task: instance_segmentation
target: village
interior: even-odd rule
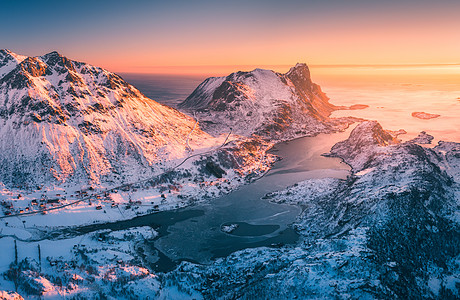
[[[45,215],[51,212],[77,206],[92,207],[96,210],[105,213],[111,209],[117,210],[124,217],[124,211],[136,212],[141,207],[145,208],[135,215],[157,212],[161,210],[174,209],[187,206],[196,201],[197,193],[206,197],[211,197],[233,190],[228,178],[208,178],[208,180],[200,179],[183,178],[178,182],[174,183],[166,176],[161,176],[157,178],[131,184],[126,184],[112,188],[103,188],[91,186],[78,189],[73,188],[45,191],[41,190],[30,192],[23,191],[15,193],[5,189],[0,194],[0,204],[3,214],[0,219],[6,219],[14,217],[24,217],[38,214]],[[235,179],[240,184],[241,180]]]

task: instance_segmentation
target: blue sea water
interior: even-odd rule
[[[122,73],[121,75],[123,79],[137,88],[146,96],[160,103],[176,108],[178,104],[186,99],[201,82],[205,80],[208,77],[204,75],[192,75],[148,74]]]

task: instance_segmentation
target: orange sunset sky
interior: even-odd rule
[[[0,35],[0,48],[6,48],[21,54],[36,56],[55,50],[73,59],[87,62],[116,72],[159,73],[195,73],[206,72],[225,73],[236,68],[245,69],[256,67],[266,67],[283,70],[297,62],[305,62],[311,65],[360,64],[460,64],[460,1],[443,0],[439,1],[413,0],[366,1],[362,0],[338,1],[296,1],[257,1],[172,1],[80,1],[76,2],[60,1],[11,1],[4,3],[0,13],[0,22],[3,29]]]

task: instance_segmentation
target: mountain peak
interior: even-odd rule
[[[310,72],[310,71],[306,63],[296,63],[296,65],[290,68],[288,72],[285,74],[288,74],[294,72]]]
[[[285,75],[292,79],[293,78],[301,78],[306,79],[311,81],[310,78],[310,74],[309,67],[304,63],[298,63],[293,67],[291,67],[289,71]]]
[[[297,64],[293,67],[291,67],[291,71],[293,69],[307,69],[308,71],[308,67],[306,63],[295,63]]]
[[[179,107],[183,109],[193,110],[197,113],[209,131],[216,133],[221,133],[231,127],[237,134],[249,136],[253,134],[277,139],[317,133],[327,127],[328,118],[331,112],[336,109],[334,105],[330,104],[327,97],[316,84],[312,83],[309,70],[306,64],[296,64],[287,74],[281,74],[274,71],[257,68],[249,72],[236,72],[224,77],[207,79],[201,84],[194,91]]]
[[[4,55],[6,54],[10,54],[13,53],[11,50],[7,49],[0,49],[0,53]]]
[[[34,77],[38,77],[47,74],[47,67],[41,60],[36,57],[28,57],[20,63],[20,65],[24,71],[25,71]],[[49,70],[48,73],[49,75]]]
[[[14,56],[13,56],[11,51],[7,49],[0,49],[0,67],[7,64]]]
[[[351,133],[349,139],[353,139],[360,142],[356,143],[362,146],[367,145],[387,146],[386,145],[399,143],[393,136],[383,129],[381,125],[376,121],[366,121],[358,125]]]
[[[74,65],[73,64],[71,60],[55,51],[54,51],[39,57],[44,61],[50,66],[57,66],[61,68],[62,69],[66,69],[70,70],[75,71]]]
[[[0,79],[17,67],[17,65],[27,58],[26,56],[22,56],[15,53],[8,49],[0,49]]]
[[[26,58],[26,56],[22,56],[15,53],[8,49],[0,49],[0,62],[8,60],[12,58],[19,62]]]
[[[56,51],[51,51],[53,52],[50,52],[41,56],[44,58],[57,57],[63,57],[60,53]]]
[[[399,141],[388,132],[384,130],[380,124],[376,121],[366,121],[357,125],[352,131],[348,139],[340,142],[336,144],[332,147],[331,152],[334,156],[338,156],[346,160],[353,168],[356,171],[362,170],[366,165],[369,158],[369,153],[377,151],[377,148],[400,143]]]
[[[84,63],[71,60],[54,51],[41,56],[27,57],[20,61],[11,56],[3,67],[0,63],[0,121],[1,125],[0,142],[0,182],[10,185],[17,184],[31,185],[37,183],[41,184],[55,180],[62,182],[70,180],[95,182],[125,180],[118,175],[123,173],[133,179],[142,174],[154,174],[159,166],[167,160],[181,157],[186,154],[186,143],[195,124],[193,119],[143,96],[140,92],[117,75],[101,68]],[[197,128],[192,133],[194,138],[205,139],[209,136]],[[140,172],[132,172],[133,168]]]

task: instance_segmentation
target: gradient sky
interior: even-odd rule
[[[281,0],[182,1],[178,0],[156,1],[85,1],[0,1],[0,48],[7,48],[17,53],[34,56],[56,50],[73,59],[87,62],[118,72],[194,72],[202,68],[210,69],[225,66],[264,66],[291,65],[297,62],[305,62],[311,65],[324,64],[401,64],[460,63],[460,0],[387,0],[383,1],[365,0],[306,0]]]

